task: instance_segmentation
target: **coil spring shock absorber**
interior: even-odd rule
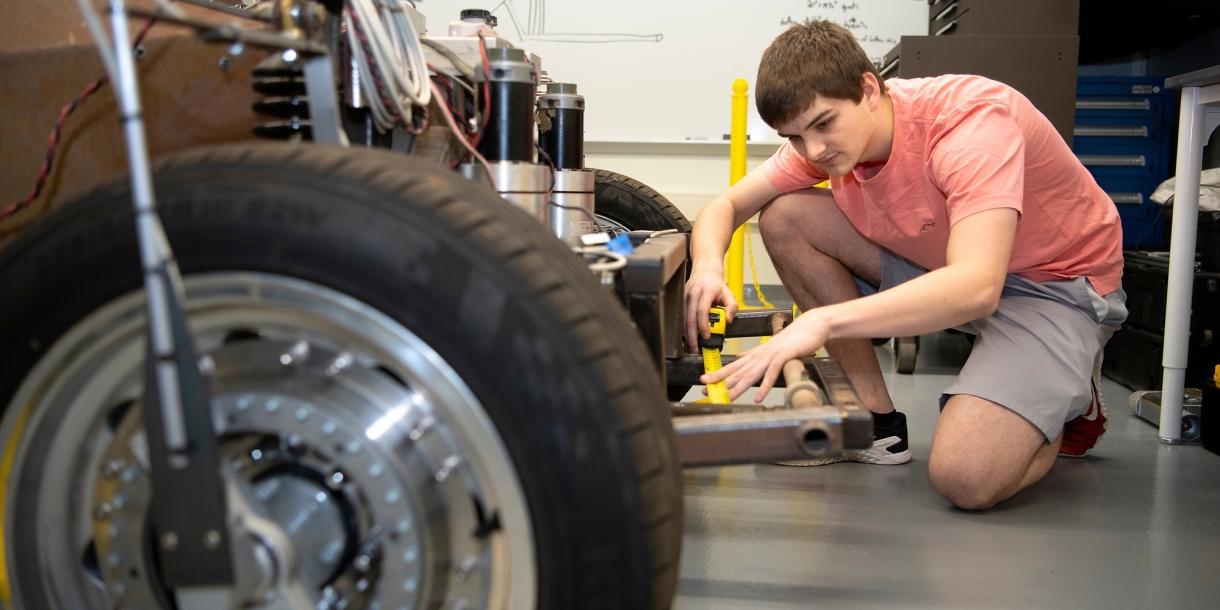
[[[285,61],[279,54],[274,54],[253,70],[253,89],[267,97],[253,104],[254,111],[261,115],[276,117],[276,120],[260,123],[254,127],[254,134],[263,138],[283,140],[312,140],[312,132],[303,72],[298,63]]]

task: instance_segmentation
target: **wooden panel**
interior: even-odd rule
[[[180,34],[148,40],[145,55],[138,64],[150,151],[154,157],[202,145],[253,139],[250,131],[259,120],[250,107],[260,97],[249,87],[252,69],[268,52],[249,48],[236,58],[229,55],[227,46],[203,43],[190,34]],[[78,45],[0,53],[0,159],[0,208],[25,198],[33,188],[47,148],[48,138],[62,107],[105,72],[92,46]],[[0,223],[0,249],[17,233],[65,202],[126,172],[125,142],[120,131],[114,93],[108,85],[96,93],[69,118],[60,138],[58,155],[43,194],[29,207]],[[222,68],[221,60],[227,60],[227,69]]]

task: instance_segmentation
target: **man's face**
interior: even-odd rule
[[[873,110],[875,106],[867,92],[860,102],[816,96],[812,103],[802,113],[792,120],[777,127],[778,133],[789,140],[793,147],[809,161],[832,177],[840,177],[845,175],[861,162],[882,160],[870,158],[877,126]]]

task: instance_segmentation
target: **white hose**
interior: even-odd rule
[[[412,106],[427,107],[431,100],[430,80],[422,45],[401,0],[347,0],[347,13],[344,17],[350,47],[360,75],[360,86],[368,100],[374,123],[381,132],[390,131],[400,119],[405,123],[410,120]],[[376,73],[381,80],[384,91],[379,91],[373,77]],[[358,36],[357,23],[368,44],[367,49]]]

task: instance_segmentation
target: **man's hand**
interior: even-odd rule
[[[685,292],[685,333],[691,353],[699,354],[698,338],[710,338],[709,321],[709,309],[714,304],[721,304],[726,310],[727,321],[732,321],[738,309],[738,304],[724,280],[723,275],[719,270],[712,269],[704,271],[695,270],[687,281]]]
[[[736,360],[719,370],[701,377],[701,383],[709,384],[726,379],[731,400],[735,400],[761,379],[754,401],[759,404],[777,380],[785,363],[792,359],[811,355],[828,340],[829,329],[816,314],[816,309],[800,316],[782,332],[778,333],[766,342],[739,355]]]

